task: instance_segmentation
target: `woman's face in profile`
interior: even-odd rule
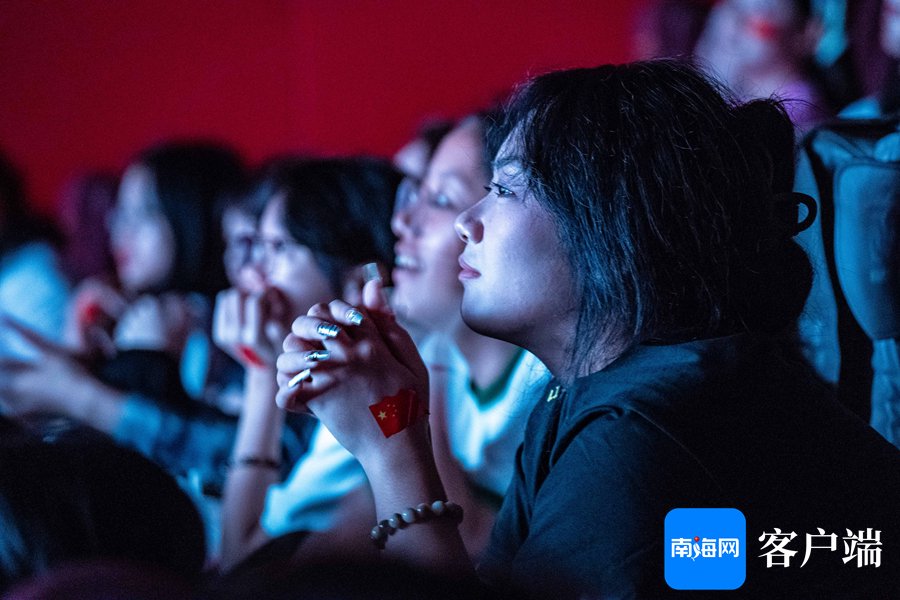
[[[541,331],[550,331],[554,337],[574,329],[573,317],[578,306],[572,274],[551,215],[537,200],[527,185],[526,177],[512,136],[505,141],[496,157],[489,193],[478,203],[459,216],[455,227],[466,244],[460,260],[463,268],[459,276],[464,286],[462,316],[468,326],[480,333],[506,340],[532,350],[532,344]]]
[[[396,260],[392,275],[395,288],[391,300],[398,314],[413,324],[433,330],[446,330],[459,324],[462,289],[458,277],[460,270],[458,260],[462,245],[454,230],[454,222],[459,213],[471,206],[483,196],[487,181],[483,166],[483,146],[480,127],[476,122],[469,120],[450,132],[436,149],[421,186],[410,203],[396,211],[392,221],[392,228],[398,239],[395,249]]]
[[[229,208],[224,213],[222,219],[222,229],[225,248],[223,260],[227,276],[231,285],[243,291],[250,293],[261,293],[263,284],[263,275],[260,271],[259,261],[253,261],[253,255],[257,229],[256,222],[252,215],[246,213],[236,208]]]
[[[174,233],[159,204],[151,171],[141,165],[133,165],[124,172],[120,186],[117,203],[110,216],[110,231],[112,247],[118,276],[125,289],[137,292],[152,288],[163,283],[170,275],[174,267],[175,255]]]
[[[264,275],[266,287],[271,287],[282,293],[289,305],[291,317],[305,314],[313,304],[331,301],[336,295],[326,275],[321,269],[310,248],[295,241],[285,225],[285,199],[279,195],[269,201],[260,220],[259,233],[254,251],[254,260]]]

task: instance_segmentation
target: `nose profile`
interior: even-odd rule
[[[262,293],[265,289],[267,285],[266,268],[261,259],[255,258],[245,262],[239,269],[239,287],[242,287],[244,292],[253,293]]]
[[[455,230],[459,238],[465,243],[478,243],[481,239],[482,228],[477,215],[477,210],[480,204],[480,202],[460,213],[457,217],[454,223]]]
[[[418,188],[421,184],[410,178],[405,178],[401,183],[397,193],[394,210],[391,220],[391,228],[394,234],[399,238],[405,235],[411,236],[418,233],[414,212],[419,203],[418,202],[419,191]]]
[[[392,216],[390,225],[393,232],[398,238],[410,233],[412,229],[412,217],[410,208],[411,208],[410,204],[403,207],[395,209],[395,210]]]

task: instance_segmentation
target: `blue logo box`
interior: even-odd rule
[[[731,508],[675,508],[666,515],[664,526],[664,570],[666,583],[672,588],[678,590],[731,590],[739,588],[746,579],[746,519],[739,510]]]

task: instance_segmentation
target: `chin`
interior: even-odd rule
[[[432,331],[440,329],[436,324],[434,318],[423,311],[421,306],[416,306],[416,304],[412,304],[401,302],[396,305],[396,314],[402,320],[414,326]]]
[[[460,323],[459,305],[444,303],[426,296],[414,297],[413,302],[406,302],[406,298],[398,298],[394,306],[395,311],[398,317],[412,325],[433,332],[450,332]]]
[[[481,335],[521,345],[516,339],[514,327],[505,320],[508,316],[499,311],[493,310],[487,311],[483,310],[479,310],[475,307],[469,306],[464,302],[462,306],[461,313],[463,322],[472,330]]]
[[[139,292],[145,287],[142,279],[131,276],[126,272],[119,276],[122,287],[128,291]]]

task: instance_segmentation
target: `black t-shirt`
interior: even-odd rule
[[[747,520],[745,585],[728,597],[900,597],[900,452],[830,397],[803,364],[788,357],[773,343],[746,334],[674,345],[639,345],[603,370],[580,379],[567,388],[554,381],[532,413],[518,455],[515,475],[497,520],[480,574],[492,585],[540,597],[562,597],[587,594],[615,597],[697,596],[697,592],[674,592],[664,582],[664,519],[671,508],[727,507],[741,509]],[[872,528],[882,531],[881,567],[842,563],[843,553],[818,554],[801,569],[802,541],[819,527],[842,536],[849,530]],[[758,537],[775,528],[796,532],[800,554],[789,567],[767,567]]]

